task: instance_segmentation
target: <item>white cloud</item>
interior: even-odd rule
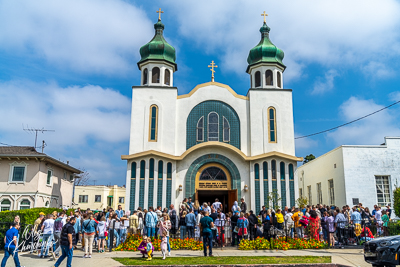
[[[120,182],[124,181],[125,164],[120,159],[120,155],[127,152],[129,136],[130,114],[131,99],[111,89],[90,85],[81,87],[77,86],[71,86],[63,88],[53,82],[47,83],[37,83],[29,81],[12,81],[0,83],[0,113],[3,114],[0,126],[0,142],[15,145],[34,145],[34,135],[30,135],[23,131],[22,126],[50,129],[56,130],[53,132],[39,133],[37,145],[41,145],[41,140],[45,140],[48,145],[44,152],[58,159],[70,161],[73,166],[85,168],[96,180],[121,178]]]
[[[288,66],[286,79],[296,79],[303,74],[302,68],[304,64],[317,63],[330,68],[340,66],[359,66],[373,60],[378,62],[389,59],[389,57],[400,53],[399,45],[400,3],[394,0],[376,1],[371,0],[339,1],[280,1],[272,3],[260,0],[256,1],[239,0],[234,3],[228,0],[214,1],[201,1],[169,0],[170,10],[177,19],[180,33],[191,40],[206,52],[220,55],[220,63],[221,69],[243,73],[245,69],[248,51],[260,41],[260,34],[258,30],[262,24],[261,11],[266,10],[268,14],[267,23],[271,28],[270,36],[273,43],[285,51],[284,63]],[[294,64],[296,69],[290,70]]]
[[[316,82],[314,83],[314,87],[312,93],[313,94],[322,94],[332,90],[334,87],[334,79],[339,75],[337,71],[332,69],[325,73],[325,76],[323,80],[321,77],[317,78]]]
[[[336,145],[359,145],[380,144],[385,136],[400,136],[400,129],[397,122],[399,118],[395,116],[399,113],[388,109],[386,109],[362,120],[341,128],[333,132],[327,134],[328,139],[333,140]],[[340,115],[343,119],[343,121],[348,122],[356,119],[383,108],[384,106],[376,104],[373,99],[367,100],[360,99],[352,96],[350,99],[343,103],[340,107]]]
[[[384,78],[388,78],[392,77],[396,74],[394,70],[389,67],[388,64],[384,64],[380,62],[372,61],[367,64],[366,65],[361,67],[362,72],[363,72],[367,79],[372,80]]]
[[[16,0],[14,1],[0,1],[0,48],[14,54],[32,56],[43,58],[54,66],[62,68],[66,67],[75,71],[90,73],[124,74],[133,67],[133,60],[139,60],[139,47],[151,39],[153,33],[152,24],[142,10],[121,0],[110,1],[102,0],[91,0],[81,1],[77,0],[61,1],[44,0],[40,1],[29,0],[25,1]]]
[[[389,99],[393,101],[400,101],[400,91],[396,91],[389,94]]]
[[[301,150],[308,149],[314,147],[315,147],[318,145],[318,141],[313,139],[311,138],[313,137],[309,137],[307,138],[295,139],[295,143],[296,151]],[[295,137],[303,136],[301,134],[295,134]]]

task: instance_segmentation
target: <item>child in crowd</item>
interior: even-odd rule
[[[153,247],[151,242],[151,238],[149,236],[147,239],[146,249],[147,253],[148,256],[147,261],[151,261],[152,259]]]
[[[163,261],[165,259],[167,252],[167,235],[165,231],[164,230],[162,234],[161,249],[163,257]]]
[[[138,251],[140,251],[142,254],[142,258],[145,258],[145,256],[147,253],[147,236],[143,236],[142,242],[139,244]]]

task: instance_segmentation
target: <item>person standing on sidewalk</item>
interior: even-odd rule
[[[85,253],[83,257],[86,258],[91,258],[93,246],[93,242],[95,235],[97,224],[95,220],[93,219],[93,215],[94,214],[90,213],[87,220],[85,220],[82,224],[82,231],[84,235],[85,245]]]
[[[3,259],[1,263],[1,267],[5,267],[8,259],[11,255],[13,257],[14,261],[16,267],[21,267],[18,256],[17,248],[18,246],[18,239],[20,224],[16,222],[13,222],[10,229],[6,232],[4,240],[5,246],[4,245],[4,250],[5,250]]]
[[[63,213],[61,213],[59,217],[55,220],[54,225],[54,239],[53,250],[52,257],[53,255],[53,260],[56,260],[56,256],[57,258],[59,255],[60,247],[60,243],[61,233],[63,225]]]
[[[206,211],[203,218],[200,221],[200,223],[203,229],[203,242],[204,252],[204,256],[207,256],[207,243],[209,247],[209,256],[212,257],[212,238],[213,240],[212,232],[211,228],[214,228],[214,225],[213,220],[209,215],[208,211]]]
[[[189,238],[193,238],[195,237],[194,232],[194,228],[196,224],[196,220],[195,215],[193,211],[193,209],[191,209],[189,214],[187,214],[185,218],[186,226]]]
[[[58,267],[65,258],[67,258],[67,263],[66,267],[71,267],[73,255],[73,244],[76,244],[75,240],[76,236],[74,228],[74,224],[76,223],[76,217],[72,216],[67,224],[62,228],[61,234],[60,247],[61,245],[62,254],[57,261],[54,266],[54,267]]]
[[[49,218],[46,220],[44,222],[41,229],[42,229],[43,233],[43,241],[41,247],[41,251],[40,256],[41,258],[48,257],[49,246],[50,246],[53,240],[54,223],[55,221],[53,218],[53,214],[48,214]],[[44,253],[45,255],[42,254]]]
[[[244,198],[241,198],[240,211],[244,213],[245,214],[247,210],[247,204],[245,202]]]

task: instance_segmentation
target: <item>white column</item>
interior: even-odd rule
[[[168,162],[166,161],[164,161],[163,164],[163,182],[162,199],[162,208],[167,207],[166,198],[166,194],[167,180],[166,176],[167,170],[167,166]],[[169,206],[168,207],[169,209]]]
[[[269,188],[268,193],[272,192],[272,168],[271,161],[268,161],[268,186]],[[268,203],[269,206],[272,203]]]
[[[250,160],[249,165],[250,163],[249,170],[249,176],[250,174],[249,181],[249,186],[248,184],[250,191],[250,205],[248,204],[249,205],[248,210],[252,210],[255,211],[255,214],[256,214],[255,207],[256,209],[255,202],[255,183],[254,174],[255,174],[254,170],[254,166],[255,162],[251,162]]]
[[[144,181],[145,181],[144,190],[144,207],[141,207],[144,209],[145,206],[147,210],[149,206],[148,204],[148,200],[149,184],[149,164],[150,164],[149,160],[146,160],[145,176]],[[146,197],[146,193],[147,191],[147,195]]]
[[[263,162],[261,162],[260,167],[259,176],[260,174],[260,206],[261,208],[264,204],[264,166]]]
[[[285,177],[286,193],[286,201],[287,205],[290,209],[291,206],[290,199],[290,192],[289,175],[289,164],[291,163],[285,163]]]
[[[154,182],[153,201],[153,207],[155,208],[157,207],[157,203],[158,199],[157,200],[158,184],[158,168],[159,160],[155,160]]]
[[[128,161],[127,164],[128,165],[127,168],[126,185],[125,203],[125,210],[131,210],[130,204],[130,200],[131,182],[131,162]]]

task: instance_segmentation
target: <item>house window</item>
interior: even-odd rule
[[[197,130],[196,128],[197,137],[197,141],[204,141],[204,116],[202,116],[199,120],[197,124]]]
[[[274,160],[272,160],[271,163],[272,179],[272,180],[276,180],[277,179],[276,174],[276,161]]]
[[[271,107],[268,110],[268,120],[269,138],[269,142],[272,143],[276,143],[277,141],[276,121],[276,113],[275,108]]]
[[[146,164],[144,160],[143,159],[140,163],[140,178],[145,178],[145,166]]]
[[[277,75],[277,87],[280,88],[282,87],[281,78],[281,74],[278,70]]]
[[[79,195],[79,203],[88,203],[88,195]]]
[[[21,210],[30,209],[30,201],[27,199],[23,199],[20,203],[20,207],[19,209]]]
[[[119,203],[123,204],[124,202],[124,197],[119,197]]]
[[[154,178],[154,162],[155,162],[153,158],[151,158],[149,164],[149,178]]]
[[[71,173],[70,177],[70,181],[73,181],[73,175]]]
[[[219,117],[217,113],[215,112],[211,112],[208,116],[208,141],[219,141]]]
[[[10,210],[11,206],[11,201],[8,199],[3,199],[1,202],[1,211],[5,211]]]
[[[14,182],[24,182],[25,178],[25,166],[12,166],[12,170],[11,181]]]
[[[307,189],[308,193],[307,191],[308,195],[308,204],[311,205],[312,205],[312,196],[311,185],[306,187],[308,188]]]
[[[329,180],[328,181],[328,185],[329,195],[330,205],[334,205],[335,203],[334,188],[334,184],[333,179]]]
[[[223,141],[225,142],[229,142],[230,140],[230,126],[228,121],[224,116],[223,119],[223,128],[224,126],[223,133]]]
[[[170,85],[170,71],[167,69],[165,69],[164,75],[165,85]]]
[[[382,207],[387,205],[387,204],[391,202],[390,193],[390,187],[389,180],[389,176],[375,176],[376,185],[377,195],[377,204]]]
[[[67,176],[67,174],[64,170],[63,179],[66,180]]]
[[[101,202],[101,195],[95,195],[95,202]]]
[[[51,185],[52,180],[53,172],[52,170],[48,170],[47,175],[47,179],[46,183],[47,185]]]
[[[273,74],[271,70],[267,70],[265,73],[266,83],[267,86],[272,86],[273,84]]]
[[[260,71],[257,71],[255,74],[255,87],[260,87],[261,85],[261,76]]]
[[[321,183],[318,183],[316,184],[317,188],[317,194],[318,204],[322,204],[323,203],[322,196],[322,190]]]
[[[154,67],[152,70],[152,83],[160,83],[160,69],[158,67]]]
[[[146,85],[148,82],[148,72],[147,67],[145,70],[144,68],[143,75],[143,85]]]
[[[152,105],[150,108],[150,120],[149,127],[150,125],[149,137],[149,141],[153,141],[155,142],[157,141],[158,127],[158,106],[156,105]]]

